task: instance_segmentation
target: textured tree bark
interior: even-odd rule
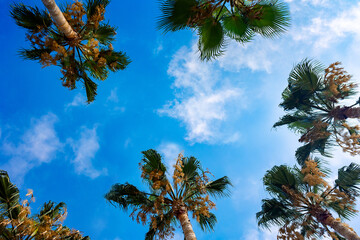
[[[57,5],[56,6],[55,0],[42,0],[43,3],[48,10],[55,24],[58,28],[67,38],[71,39],[75,39],[78,35],[72,28],[67,21],[61,11]]]
[[[189,219],[186,208],[184,207],[183,207],[179,210],[179,214],[177,216],[181,224],[184,235],[186,240],[196,240],[196,237]]]
[[[344,237],[348,240],[360,240],[360,238],[356,233],[356,232],[352,230],[341,222],[341,221],[335,219],[331,214],[331,213],[325,210],[323,210],[322,213],[319,214],[318,213],[316,217],[318,221],[325,225],[329,226],[335,230],[338,233]]]

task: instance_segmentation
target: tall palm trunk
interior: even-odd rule
[[[344,237],[348,240],[360,240],[360,238],[356,233],[356,232],[351,229],[347,226],[342,223],[341,221],[337,220],[333,217],[329,211],[322,209],[319,214],[316,214],[316,217],[318,221],[325,225],[329,226],[333,229],[338,233]]]
[[[67,38],[71,39],[75,39],[78,35],[72,28],[67,21],[59,8],[55,2],[55,0],[42,0],[43,3],[48,10],[55,24],[58,28]]]
[[[196,237],[189,219],[187,211],[185,207],[183,205],[178,211],[176,215],[179,220],[181,224],[184,235],[186,240],[196,240]]]

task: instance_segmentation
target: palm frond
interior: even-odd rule
[[[285,191],[284,192],[283,186],[285,186],[291,189],[297,189],[298,184],[297,178],[294,171],[289,167],[285,165],[281,165],[279,166],[275,166],[271,169],[267,171],[263,179],[263,182],[265,186],[267,191],[273,196],[278,196],[284,199],[287,199],[288,195]]]
[[[297,114],[286,114],[277,121],[273,126],[274,128],[285,125],[290,125],[288,126],[293,128],[291,129],[305,129],[311,127],[315,119],[308,116]]]
[[[223,54],[223,49],[225,45],[224,31],[222,26],[220,22],[217,21],[213,18],[209,18],[211,19],[208,19],[200,26],[198,31],[199,37],[198,47],[200,52],[200,59],[203,60],[210,60]]]
[[[9,7],[11,8],[10,13],[12,17],[15,21],[17,25],[36,32],[42,29],[44,29],[50,27],[52,23],[52,21],[49,15],[49,14],[42,10],[40,10],[36,7],[33,7],[27,6],[23,4],[13,4]]]
[[[257,213],[256,214],[257,221],[259,226],[265,228],[269,229],[272,225],[277,225],[282,226],[294,219],[297,214],[282,202],[276,199],[263,199],[262,201],[262,205],[261,209],[262,210]]]
[[[110,191],[105,195],[105,199],[107,199],[112,205],[117,206],[125,211],[129,209],[127,208],[132,208],[144,205],[150,205],[154,203],[148,198],[147,194],[144,193],[139,190],[134,186],[128,183],[124,183],[126,184],[116,184],[112,186]]]
[[[143,164],[144,165],[142,165],[146,172],[146,173],[150,173],[155,170],[157,171],[159,170],[163,172],[165,175],[166,170],[166,166],[163,164],[161,155],[155,150],[154,149],[150,149],[142,152],[143,156],[142,160]]]
[[[226,35],[235,40],[241,43],[249,42],[254,36],[255,35],[254,33],[251,29],[242,15],[235,14],[231,14],[233,15],[226,16],[222,18],[223,25]]]
[[[230,196],[230,191],[229,189],[232,185],[230,179],[226,176],[222,177],[213,181],[208,182],[205,187],[206,192],[210,194],[211,196],[216,197],[226,197]]]
[[[329,141],[329,137],[326,137],[306,144],[300,147],[296,150],[295,156],[297,161],[300,166],[303,166],[305,162],[310,155],[312,153],[316,151],[317,151],[322,155],[326,157],[331,157],[331,156],[326,150],[330,145]]]
[[[86,68],[92,77],[93,77],[99,80],[104,80],[106,79],[108,75],[108,71],[106,67],[106,65],[99,65],[97,62],[90,59],[87,59],[83,64]]]
[[[162,29],[164,33],[171,31],[177,31],[186,28],[189,21],[194,14],[194,7],[198,5],[198,0],[165,0],[161,2],[160,8],[162,15],[158,19],[158,29]]]
[[[89,103],[95,100],[95,96],[97,95],[96,90],[97,92],[97,84],[90,79],[91,78],[85,77],[84,80],[85,90],[86,88],[87,102]]]
[[[0,170],[0,210],[4,212],[11,219],[15,219],[17,218],[19,213],[20,213],[19,202],[20,201],[19,190],[13,183],[11,183],[10,179],[6,171]]]
[[[249,18],[249,22],[253,30],[258,33],[265,37],[271,38],[278,37],[281,33],[285,32],[290,25],[290,12],[287,4],[281,2],[274,0],[276,1],[263,1],[253,7],[252,10],[247,17]]]
[[[214,213],[209,212],[209,216],[206,216],[202,214],[199,214],[199,222],[200,226],[203,231],[214,231],[215,224],[217,223],[217,219]]]
[[[31,49],[22,49],[18,52],[21,57],[26,60],[40,60],[43,53],[49,53],[53,50],[45,48],[43,49],[33,48]]]
[[[107,63],[108,68],[112,71],[115,72],[119,70],[124,70],[131,62],[130,58],[124,53],[120,51],[110,51],[112,52],[107,51],[105,54],[101,54],[101,56],[105,58]]]
[[[113,41],[115,40],[116,30],[115,28],[107,24],[100,24],[98,28],[95,31],[93,35],[94,39],[95,38],[102,44],[108,45],[109,44]]]
[[[200,163],[201,162],[194,157],[190,157],[188,158],[183,158],[182,160],[183,164],[182,171],[184,174],[184,179],[186,179],[186,181],[196,181],[196,177],[199,176],[199,171],[202,171]],[[174,171],[176,171],[175,169]]]
[[[339,169],[338,172],[338,177],[335,181],[336,186],[340,189],[339,190],[351,196],[359,196],[360,190],[360,165],[359,165],[355,163],[351,163],[349,166],[345,166]]]
[[[54,202],[50,201],[48,202],[43,204],[43,205],[38,215],[38,217],[40,220],[40,221],[44,219],[45,216],[50,218],[51,219],[55,220],[58,219],[65,213],[66,209],[66,204],[62,202],[58,203],[60,204],[55,204]]]
[[[110,0],[87,0],[85,9],[86,9],[88,21],[97,11],[96,8],[101,6],[105,8],[107,7],[107,6],[110,2]]]

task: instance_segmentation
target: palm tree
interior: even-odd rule
[[[324,179],[328,170],[320,165],[321,161],[307,160],[302,170],[295,167],[291,168],[285,165],[275,166],[267,172],[263,179],[266,190],[272,198],[262,200],[262,207],[261,211],[257,213],[257,219],[259,226],[268,228],[272,225],[281,226],[277,239],[319,239],[325,235],[329,235],[333,239],[340,239],[359,240],[360,238],[354,231],[340,220],[333,217],[333,213],[338,214],[341,218],[346,219],[355,215],[355,197],[358,197],[360,192],[360,165],[353,163],[338,170],[338,177],[335,181],[334,186],[330,186]],[[331,227],[335,232],[330,231]]]
[[[280,105],[288,114],[284,115],[274,126],[275,127],[286,125],[291,129],[301,134],[299,141],[306,144],[296,151],[296,158],[301,166],[308,157],[311,152],[317,151],[326,156],[327,156],[326,148],[335,142],[342,147],[344,151],[350,152],[352,155],[360,153],[360,147],[359,142],[360,136],[359,132],[360,128],[347,120],[360,118],[360,108],[354,106],[360,103],[358,99],[353,105],[347,106],[342,105],[341,101],[354,95],[356,85],[350,81],[351,77],[339,66],[339,62],[331,64],[328,68],[324,69],[319,63],[305,59],[294,67],[291,72],[288,79],[288,85],[281,95],[283,100]]]
[[[85,6],[81,3],[77,1],[60,11],[54,0],[42,0],[51,15],[46,10],[41,10],[37,7],[33,7],[22,4],[12,4],[10,12],[17,24],[27,30],[27,38],[31,45],[29,49],[22,49],[19,53],[25,59],[39,61],[43,67],[54,65],[61,67],[63,85],[71,90],[76,88],[76,81],[82,81],[86,90],[88,104],[95,99],[97,84],[91,80],[90,76],[99,80],[105,80],[109,74],[109,70],[114,72],[125,69],[130,62],[129,58],[122,52],[113,50],[112,43],[116,36],[115,28],[104,22],[105,7],[109,4],[109,0],[87,0]]]
[[[156,237],[163,239],[173,235],[174,225],[179,220],[186,240],[192,240],[196,239],[192,226],[189,219],[188,212],[192,212],[193,216],[199,223],[203,230],[212,230],[217,220],[215,215],[209,211],[216,206],[209,198],[209,195],[216,197],[229,196],[228,188],[232,185],[226,176],[212,181],[208,177],[209,172],[203,171],[198,160],[193,157],[183,157],[180,153],[176,163],[173,175],[173,184],[171,184],[166,174],[167,170],[159,153],[151,149],[143,152],[144,157],[141,162],[142,178],[149,186],[150,192],[142,191],[129,183],[113,185],[111,189],[105,196],[108,201],[114,205],[125,210],[132,209],[131,217],[139,223],[149,224],[149,230],[146,234],[145,239],[150,240]]]
[[[90,240],[89,236],[83,237],[79,231],[71,230],[65,226],[61,225],[66,216],[66,205],[63,203],[56,204],[50,201],[44,204],[39,213],[33,216],[30,216],[30,203],[33,199],[32,191],[28,192],[27,196],[30,196],[30,201],[27,199],[20,203],[19,189],[11,182],[6,171],[0,170],[0,240],[29,240],[34,239],[55,240]]]
[[[274,38],[286,31],[290,24],[289,10],[286,4],[276,0],[254,0],[250,1],[244,0],[163,0],[160,7],[163,14],[159,17],[158,28],[165,32],[182,30],[186,28],[196,30],[199,36],[198,46],[201,60],[209,60],[220,56],[224,51],[227,42],[226,38],[233,39],[241,43],[249,42],[257,34],[267,38]]]

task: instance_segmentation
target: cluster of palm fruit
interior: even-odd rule
[[[288,79],[288,85],[282,95],[283,100],[280,106],[289,113],[282,117],[274,126],[286,125],[292,130],[301,134],[300,142],[306,143],[296,151],[296,158],[300,167],[289,167],[285,165],[275,166],[267,172],[263,180],[265,186],[272,198],[262,200],[262,210],[257,213],[258,225],[268,228],[272,225],[281,226],[277,238],[286,240],[319,239],[326,236],[336,240],[352,239],[359,240],[360,238],[353,229],[342,221],[356,215],[356,198],[360,196],[360,165],[353,163],[338,170],[338,176],[333,185],[325,181],[331,172],[324,165],[324,160],[314,158],[314,154],[319,153],[326,156],[330,156],[328,149],[335,142],[339,144],[345,152],[349,152],[353,155],[359,154],[360,144],[360,136],[358,132],[360,128],[354,120],[360,118],[360,108],[355,106],[359,104],[359,100],[349,106],[344,106],[342,101],[353,96],[356,85],[351,82],[351,76],[347,74],[337,61],[325,69],[316,62],[304,60],[293,68]],[[340,218],[335,218],[332,214],[337,214]]]
[[[173,180],[172,185],[166,174],[167,170],[159,153],[151,149],[143,152],[144,157],[140,164],[142,172],[141,178],[149,185],[150,193],[145,192],[128,183],[113,185],[111,189],[104,197],[114,205],[126,210],[130,207],[132,210],[131,217],[139,223],[148,224],[150,229],[146,234],[145,239],[169,239],[173,234],[174,229],[173,224],[179,221],[183,228],[186,239],[196,239],[188,236],[182,222],[185,218],[189,224],[188,211],[192,212],[194,217],[199,223],[203,230],[212,229],[216,222],[216,216],[209,211],[216,206],[209,198],[209,195],[216,197],[229,195],[228,189],[231,184],[229,180],[226,176],[212,181],[208,176],[209,172],[203,171],[198,160],[193,157],[186,158],[180,154],[174,167]]]
[[[242,43],[252,40],[255,35],[259,34],[264,37],[271,38],[279,35],[287,29],[290,19],[287,5],[276,0],[166,0],[161,3],[162,16],[159,19],[158,25],[164,32],[175,31],[188,28],[196,30],[199,36],[198,46],[201,60],[209,60],[219,56],[223,53],[226,45],[226,38],[230,38]]]
[[[27,38],[31,44],[30,48],[21,50],[20,54],[23,58],[38,61],[44,66],[56,65],[61,67],[63,85],[70,89],[75,89],[77,81],[82,81],[85,87],[87,96],[87,101],[92,102],[95,98],[97,85],[90,77],[100,80],[105,80],[109,74],[109,70],[114,72],[125,68],[130,62],[129,58],[122,52],[113,50],[112,43],[116,34],[114,27],[104,23],[104,17],[105,9],[109,2],[108,0],[87,0],[85,5],[80,2],[75,2],[66,6],[62,11],[65,18],[75,33],[75,37],[68,37],[55,26],[48,12],[35,7],[26,6],[22,4],[16,4],[12,5],[11,14],[17,24],[27,30]]]
[[[54,202],[48,202],[43,205],[39,213],[31,216],[30,206],[30,202],[34,201],[34,197],[31,189],[26,196],[30,198],[21,201],[18,188],[11,182],[8,174],[4,171],[0,170],[0,239],[33,240],[37,239],[48,240],[89,240],[89,237],[83,237],[79,231],[70,229],[63,225],[62,223],[66,216],[66,207],[64,203],[55,204]]]

